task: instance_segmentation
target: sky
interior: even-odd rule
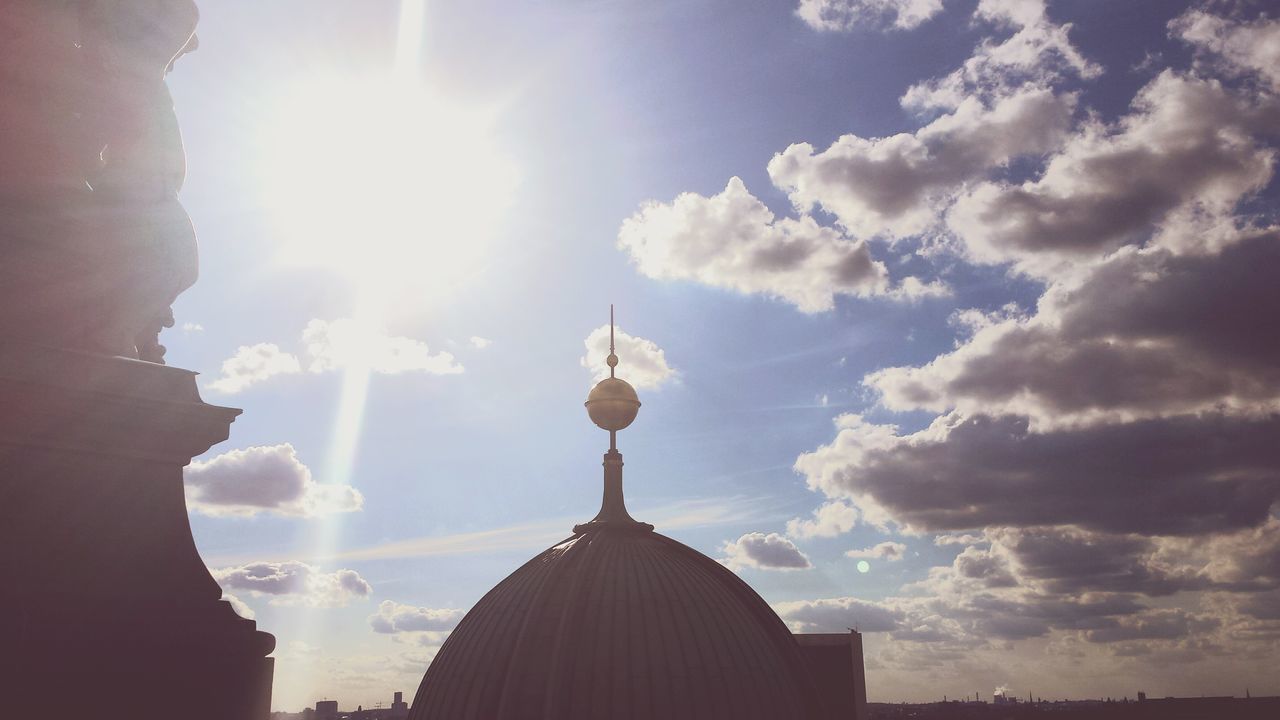
[[[446,634],[490,587],[597,510],[606,438],[580,404],[604,367],[609,303],[617,305],[619,375],[636,385],[644,407],[620,438],[631,514],[739,572],[796,632],[862,630],[870,700],[919,701],[1004,689],[1044,697],[1280,694],[1280,460],[1280,359],[1276,158],[1280,112],[1280,21],[1250,2],[970,0],[551,0],[535,3],[410,0],[225,0],[203,4],[199,51],[179,59],[169,80],[185,136],[190,173],[181,197],[201,237],[201,280],[175,303],[176,326],[163,335],[169,364],[196,370],[206,402],[245,409],[226,440],[185,471],[193,535],[228,600],[278,639],[273,708],[296,711],[326,697],[353,708],[411,695]]]

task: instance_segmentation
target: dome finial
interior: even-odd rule
[[[614,334],[614,309],[611,303],[610,314],[610,352],[606,360],[611,375],[598,383],[591,391],[585,404],[591,419],[598,426],[610,432],[610,449],[616,451],[616,433],[630,425],[637,415],[641,404],[635,391],[629,383],[616,377],[615,369],[620,361],[615,351]]]

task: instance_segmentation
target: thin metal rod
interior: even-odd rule
[[[610,354],[611,356],[615,355],[614,328],[614,306],[611,302],[610,311]],[[610,364],[610,377],[616,377],[615,372],[615,367]]]

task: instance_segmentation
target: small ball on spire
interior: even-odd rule
[[[619,363],[619,359],[617,355],[611,352],[608,356],[606,360],[607,363],[610,368],[615,368]]]

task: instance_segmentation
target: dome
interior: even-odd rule
[[[613,524],[578,533],[531,559],[486,594],[450,635],[428,669],[411,707],[410,720],[557,720],[718,718],[780,720],[822,717],[797,642],[772,609],[740,578],[717,562],[676,541],[648,530],[648,525]]]
[[[616,433],[635,419],[640,403],[633,387],[611,375],[619,360],[614,353],[611,307],[610,377],[595,385],[586,403],[591,420],[610,432],[610,450],[603,456],[604,482],[601,510],[593,519],[575,527],[573,535],[530,560],[489,591],[462,619],[431,662],[411,706],[409,720],[815,720],[825,715],[799,644],[773,610],[743,581],[719,563],[631,518],[625,507],[622,485],[623,458],[615,445]]]

